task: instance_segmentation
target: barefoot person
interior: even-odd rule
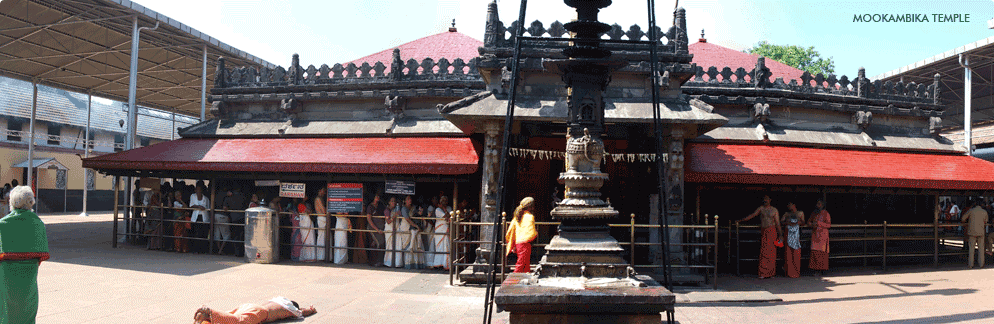
[[[811,213],[808,224],[812,229],[811,249],[809,267],[811,269],[819,272],[823,272],[828,269],[829,257],[829,241],[828,230],[831,226],[831,217],[825,208],[823,200],[819,199],[816,203],[816,209]]]
[[[531,242],[537,238],[537,232],[535,228],[534,216],[532,212],[534,208],[534,198],[530,197],[526,197],[521,201],[519,205],[515,210],[512,219],[505,235],[506,250],[504,255],[508,255],[513,252],[518,256],[514,273],[526,273],[530,272]]]
[[[763,197],[763,205],[759,207],[751,214],[740,220],[736,221],[736,223],[749,220],[757,216],[761,216],[761,245],[758,266],[758,274],[760,279],[770,278],[774,276],[776,272],[776,259],[777,253],[775,244],[778,240],[782,240],[782,236],[778,210],[771,206],[771,198],[767,195]]]
[[[204,306],[197,310],[195,314],[195,324],[252,324],[269,323],[290,318],[302,318],[316,313],[314,306],[310,306],[304,309],[300,309],[297,303],[284,297],[276,297],[260,305],[248,303],[240,306],[236,309],[229,312],[220,312]]]
[[[791,278],[797,278],[800,276],[801,262],[801,247],[799,238],[800,236],[800,225],[805,223],[804,213],[797,210],[796,206],[792,201],[787,204],[788,212],[784,213],[780,220],[786,228],[786,238],[784,254],[785,263],[784,266],[786,275]]]

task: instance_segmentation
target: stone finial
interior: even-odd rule
[[[865,130],[870,126],[872,119],[872,112],[866,111],[859,111],[854,114],[854,123],[862,129]]]
[[[699,42],[702,43],[707,43],[707,41],[705,37],[705,33],[703,28],[701,31],[701,37],[699,38]]]
[[[299,84],[302,79],[303,75],[303,69],[299,63],[299,54],[295,53],[292,57],[292,60],[289,72],[289,82],[294,85]]]
[[[395,48],[392,54],[391,71],[392,79],[396,81],[400,81],[402,77],[403,73],[402,72],[404,64],[401,58],[399,48]]]
[[[940,104],[940,79],[941,75],[937,72],[933,77],[933,103],[936,104]]]
[[[217,66],[215,73],[214,80],[214,88],[227,88],[227,83],[226,81],[227,77],[227,71],[225,65],[225,61],[224,57],[218,57],[218,61]]]
[[[457,32],[456,26],[455,19],[452,19],[451,27],[447,30],[450,32]]]
[[[753,71],[753,83],[755,87],[759,88],[763,88],[767,87],[770,83],[769,78],[772,74],[769,68],[765,64],[765,57],[759,56],[757,60],[756,66]]]
[[[678,28],[676,37],[678,41],[677,47],[677,51],[688,52],[688,37],[686,23],[686,10],[682,7],[677,9],[675,15],[676,21],[676,25]]]
[[[869,82],[866,76],[865,68],[859,67],[858,74],[856,82],[857,97],[864,97],[868,96],[868,88]]]
[[[770,114],[770,108],[769,104],[765,103],[759,103],[755,103],[751,112],[751,116],[753,121],[757,121],[761,123],[768,122]]]

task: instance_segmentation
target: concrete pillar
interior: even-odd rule
[[[87,116],[85,128],[84,147],[84,158],[88,158],[90,150],[89,146],[90,124],[92,109],[92,94],[88,92],[87,111]],[[90,170],[84,168],[83,173],[83,187],[82,210],[80,216],[86,217],[88,216],[87,209],[88,189],[87,183],[89,179]]]

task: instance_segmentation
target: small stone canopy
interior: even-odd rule
[[[38,159],[33,159],[31,164],[27,159],[12,166],[14,168],[29,168],[27,167],[36,168],[47,169],[68,170],[68,168],[62,164],[55,158],[42,158]]]

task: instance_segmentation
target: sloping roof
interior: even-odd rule
[[[703,68],[706,71],[709,67],[714,66],[720,71],[724,67],[728,67],[734,70],[741,67],[748,71],[752,70],[756,65],[758,54],[750,54],[724,47],[716,44],[704,42],[697,42],[688,46],[689,52],[694,55],[692,62]],[[771,59],[767,59],[765,63],[772,73],[771,81],[781,78],[786,82],[793,79],[799,80],[804,71]]]
[[[888,152],[861,150],[849,150],[771,145],[752,145],[705,143],[689,143],[686,149],[686,182],[767,184],[776,185],[811,185],[966,190],[994,190],[994,175],[989,171],[994,167],[993,163],[962,154],[925,154],[902,152]]]
[[[405,61],[413,59],[419,62],[426,58],[431,58],[436,61],[444,57],[451,62],[458,58],[462,59],[467,62],[479,55],[478,48],[482,46],[484,42],[451,29],[448,31],[425,37],[394,47],[351,61],[357,65],[367,62],[371,65],[377,62],[383,62],[387,67],[385,74],[389,72],[393,49],[399,48],[401,59]]]
[[[413,138],[268,138],[236,139],[179,139],[117,153],[83,159],[83,166],[112,174],[116,170],[126,172],[135,170],[152,171],[270,172],[363,173],[392,174],[440,174],[445,175],[470,174],[477,171],[479,159],[472,141],[468,138],[417,137]]]

